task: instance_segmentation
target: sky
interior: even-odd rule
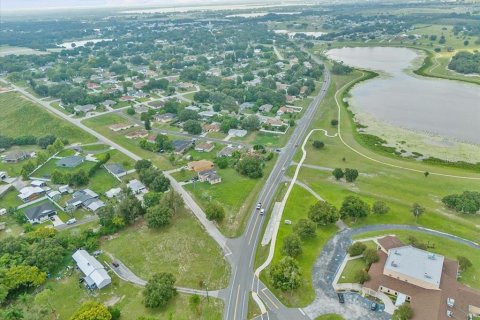
[[[0,0],[0,10],[20,10],[43,9],[57,8],[92,7],[112,7],[133,6],[137,7],[150,6],[179,6],[196,4],[200,5],[220,3],[222,4],[230,3],[253,2],[257,3],[266,2],[268,0],[249,0],[251,1],[243,0]],[[274,0],[270,0],[268,2],[279,2]]]

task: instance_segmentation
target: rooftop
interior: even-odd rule
[[[409,246],[405,246],[403,247],[395,248],[388,250],[388,257],[385,266],[385,273],[388,273],[388,269],[416,279],[430,283],[439,287],[441,278],[444,259],[443,256]]]

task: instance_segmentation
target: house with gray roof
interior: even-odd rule
[[[73,194],[72,198],[66,202],[66,210],[71,211],[82,207],[90,211],[94,212],[105,205],[105,203],[97,198],[100,196],[93,191],[89,189],[85,189],[77,191]]]
[[[104,266],[96,259],[92,256],[85,250],[78,250],[71,256],[75,261],[77,265],[79,270],[85,275],[84,280],[85,285],[90,289],[101,289],[105,287],[111,283],[111,278],[108,274]]]
[[[127,174],[127,172],[120,163],[112,163],[110,164],[105,164],[104,166],[107,171],[115,177],[118,178],[123,176]]]
[[[193,146],[193,142],[190,140],[175,140],[173,141],[172,142],[172,146],[176,154],[182,154],[187,150]]]
[[[96,106],[92,104],[88,104],[86,105],[78,105],[74,107],[74,111],[77,112],[82,112],[86,113],[92,111],[96,109]]]
[[[74,168],[84,162],[85,158],[81,156],[68,156],[70,157],[65,157],[61,159],[56,162],[57,167],[72,168]]]
[[[44,202],[44,203],[37,205],[32,206],[27,208],[24,210],[24,214],[27,219],[31,224],[35,224],[43,222],[49,219],[49,217],[53,216],[57,214],[57,208],[50,202]]]
[[[4,156],[3,161],[7,163],[17,163],[21,161],[29,158],[33,156],[34,153],[30,151],[13,151],[8,153]]]

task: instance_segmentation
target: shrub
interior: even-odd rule
[[[357,256],[362,254],[366,249],[367,248],[365,244],[361,242],[355,242],[348,248],[348,252],[350,255],[351,256]]]

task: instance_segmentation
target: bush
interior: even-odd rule
[[[293,228],[294,232],[303,240],[307,240],[310,239],[315,238],[316,234],[316,224],[312,221],[305,219],[300,219],[297,223]]]
[[[318,140],[314,140],[316,141],[313,141],[313,147],[317,149],[321,149],[324,148],[325,145],[324,142]]]
[[[212,220],[219,222],[223,220],[225,216],[225,211],[223,207],[218,203],[212,202],[214,203],[209,203],[205,211],[207,219]]]
[[[338,120],[336,119],[332,119],[331,122],[332,127],[333,126],[337,126],[338,124]]]
[[[358,270],[355,275],[355,281],[361,284],[362,284],[370,280],[370,277],[367,271],[363,269],[362,270]]]
[[[355,242],[348,248],[348,252],[350,255],[351,256],[357,256],[363,254],[367,247],[364,243],[360,242]]]
[[[457,259],[459,263],[459,267],[461,271],[465,271],[466,270],[472,266],[472,262],[467,258],[463,256],[458,256]]]
[[[389,212],[390,208],[387,206],[385,202],[381,201],[377,201],[373,204],[372,209],[373,213],[378,214],[385,214]]]

